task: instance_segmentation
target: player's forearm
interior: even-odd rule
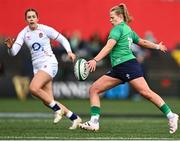
[[[114,39],[109,39],[104,47],[94,59],[94,60],[99,61],[103,59],[104,57],[108,55],[114,46],[115,46],[116,42]]]
[[[70,45],[70,43],[68,41],[63,35],[59,34],[58,38],[56,40],[60,43],[62,44],[65,49],[67,53],[70,52],[72,52]]]
[[[98,61],[102,60],[106,55],[107,57],[107,53],[108,55],[111,50],[111,49],[106,46],[105,46],[94,59],[98,62]]]
[[[140,39],[139,43],[137,44],[146,48],[155,49],[159,49],[159,45],[149,41],[148,40]]]
[[[10,47],[8,50],[8,53],[13,56],[16,56],[19,51],[21,48],[21,46],[19,44],[15,43],[14,43],[11,49]]]

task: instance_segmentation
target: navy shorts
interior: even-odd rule
[[[128,82],[139,77],[143,77],[144,74],[143,73],[142,69],[140,65],[137,61],[136,59],[131,59],[133,60],[130,60],[120,64],[113,67],[112,68],[112,69],[105,74],[105,75],[115,78],[122,80],[124,83],[127,82]]]

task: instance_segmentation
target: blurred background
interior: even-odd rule
[[[27,47],[24,45],[18,55],[14,57],[9,56],[6,48],[3,42],[8,37],[16,38],[17,34],[26,26],[24,14],[25,10],[29,8],[34,8],[39,12],[40,23],[48,25],[53,27],[64,35],[69,41],[73,50],[79,58],[84,58],[88,60],[94,57],[102,48],[105,45],[108,34],[112,26],[109,21],[109,12],[110,8],[122,2],[126,4],[129,10],[130,15],[133,17],[133,22],[129,24],[136,32],[141,37],[156,43],[163,41],[169,51],[165,54],[155,50],[150,50],[144,49],[136,45],[132,46],[133,51],[144,70],[146,79],[153,90],[163,97],[168,98],[180,99],[180,15],[180,0],[98,0],[37,0],[0,0],[0,15],[1,19],[0,26],[0,98],[13,98],[21,100],[32,99],[28,89],[29,84],[32,77],[32,67],[30,53]],[[109,57],[98,63],[98,67],[96,72],[91,73],[86,81],[77,81],[73,73],[73,64],[68,60],[64,48],[59,44],[52,41],[52,48],[59,62],[59,70],[54,80],[53,85],[54,94],[57,99],[61,98],[66,99],[88,99],[88,89],[90,86],[98,77],[107,72],[110,67]],[[123,85],[120,85],[102,94],[102,99],[125,99],[139,101],[142,99],[127,83]]]

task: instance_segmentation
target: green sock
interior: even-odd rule
[[[172,111],[171,110],[167,104],[165,104],[167,103],[163,104],[160,108],[161,111],[167,116],[168,113]]]
[[[91,109],[91,114],[92,116],[96,115],[100,115],[100,107],[94,106],[92,106]]]

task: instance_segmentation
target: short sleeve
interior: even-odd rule
[[[43,29],[48,37],[51,39],[55,40],[59,35],[59,32],[54,29],[54,28],[44,25],[43,24]]]
[[[137,44],[139,41],[140,37],[133,31],[132,32],[132,37],[133,43]]]
[[[121,28],[117,26],[115,26],[115,27],[111,29],[108,39],[113,39],[117,41],[119,40],[122,32],[121,33]]]

